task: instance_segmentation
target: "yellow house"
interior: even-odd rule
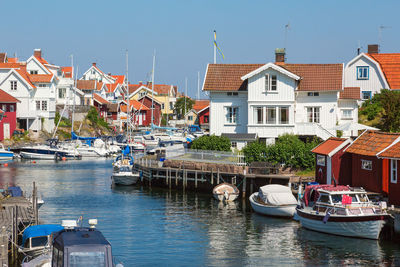
[[[160,103],[161,103],[161,108],[162,114],[173,114],[174,105],[177,99],[177,92],[178,94],[177,86],[161,84],[154,84],[154,99]],[[151,82],[144,84],[140,81],[139,84],[129,84],[129,99],[134,100],[140,100],[143,96],[147,95],[152,98],[152,86]]]

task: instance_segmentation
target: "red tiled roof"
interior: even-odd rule
[[[14,58],[7,58],[7,62],[10,63],[18,63],[18,58],[16,57]]]
[[[21,66],[21,64],[19,63],[0,63],[0,69],[7,69],[16,68],[20,68]]]
[[[81,90],[99,90],[102,88],[103,84],[102,82],[98,82],[95,80],[77,80],[76,87]]]
[[[53,77],[53,74],[28,74],[28,76],[31,82],[34,83],[50,83]]]
[[[99,95],[97,94],[93,94],[93,96],[94,100],[101,104],[108,104],[110,103]]]
[[[140,102],[136,100],[131,100],[130,99],[129,104],[134,110],[142,110],[144,111],[151,110],[141,102]],[[120,105],[121,111],[126,112],[127,110],[127,105],[123,104]]]
[[[209,106],[210,100],[196,100],[193,106],[193,109],[197,111],[197,112]]]
[[[175,90],[177,90],[177,87],[175,86],[163,84],[154,84],[154,92],[158,93],[156,94],[166,95],[170,93],[171,87]],[[140,87],[142,86],[150,90],[151,92],[152,88],[152,85],[150,81],[149,83],[145,84],[129,84],[129,93],[131,93],[135,91]]]
[[[14,103],[21,102],[21,101],[4,91],[0,89],[0,103]]]
[[[301,77],[298,87],[298,91],[338,91],[342,90],[342,86],[343,64],[289,64],[285,63],[278,65],[281,67]],[[209,64],[203,90],[210,91],[238,91],[247,90],[247,81],[242,81],[241,77],[265,65],[263,64]]]
[[[6,53],[0,53],[0,63],[5,63],[7,56],[6,58]]]
[[[346,152],[362,155],[369,156],[376,156],[380,152],[392,144],[394,140],[400,136],[400,133],[391,133],[369,130],[368,130],[356,139],[346,150]]]
[[[63,73],[65,78],[73,78],[72,75],[72,67],[62,67],[61,69]]]
[[[344,87],[344,90],[340,92],[340,99],[351,99],[360,100],[360,87]]]
[[[111,75],[112,78],[116,79],[115,84],[123,84],[125,80],[125,75]]]
[[[400,53],[378,53],[376,54],[368,54],[366,55],[370,57],[377,62],[378,62],[383,72],[390,87],[390,89],[400,89]]]
[[[34,88],[36,88],[36,87],[31,81],[29,77],[29,74],[27,73],[25,68],[21,68],[23,69],[16,69],[14,70],[18,72],[18,73],[28,84]]]
[[[325,155],[327,155],[342,144],[348,139],[343,138],[331,137],[325,141],[314,148],[311,152],[318,154]]]
[[[41,64],[46,65],[44,64],[49,64],[45,59],[41,57],[36,57],[35,55],[35,57]]]
[[[380,154],[379,153],[379,157],[390,158],[400,158],[400,143],[398,142]]]

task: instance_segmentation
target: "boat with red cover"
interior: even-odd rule
[[[302,226],[308,229],[325,233],[343,236],[372,239],[378,239],[386,220],[389,216],[386,212],[386,203],[382,202],[375,204],[370,201],[365,190],[361,188],[352,188],[348,186],[318,185],[311,185],[306,188],[301,204],[296,209],[299,220]]]

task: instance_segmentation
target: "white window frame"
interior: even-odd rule
[[[238,124],[239,114],[239,107],[235,106],[228,106],[226,107],[225,108],[225,124],[232,125],[236,125]]]
[[[41,101],[41,110],[43,111],[47,111],[48,109],[47,105],[47,101],[46,100],[42,100],[44,101]]]
[[[307,121],[309,123],[320,123],[321,113],[321,107],[315,106],[311,107],[306,107]],[[310,113],[309,108],[311,111],[311,117],[309,115]],[[311,122],[310,120],[311,119]]]
[[[371,171],[372,169],[372,161],[370,160],[361,160],[361,169],[366,170],[367,170]]]
[[[277,124],[278,119],[276,118],[278,117],[277,114],[277,107],[273,106],[266,106],[265,112],[265,116],[266,124],[269,125],[273,125]],[[268,118],[268,111],[270,110],[274,110],[275,114],[274,119],[274,121],[269,121]]]
[[[320,166],[325,166],[326,157],[323,155],[321,155],[317,154],[317,165]]]
[[[258,125],[265,124],[264,115],[264,107],[262,106],[254,106],[253,109],[253,113],[254,117],[253,119],[253,123]],[[258,113],[261,112],[261,121],[258,120]]]
[[[40,106],[41,108],[41,101],[37,100],[36,101],[36,110],[41,110]]]
[[[353,115],[354,109],[341,109],[341,118],[346,120],[347,119],[353,119]],[[346,112],[350,112],[350,116],[345,114]]]
[[[278,124],[283,125],[288,125],[290,122],[290,107],[288,106],[279,106],[278,109],[279,119]],[[282,123],[282,118],[281,113],[282,115],[281,110],[283,109],[287,109],[287,121],[284,123]]]
[[[268,92],[275,92],[277,91],[277,87],[278,83],[277,75],[273,75],[268,73],[264,75],[265,91]]]
[[[10,80],[10,90],[15,91],[17,90],[17,81],[16,80],[12,80],[11,82]]]
[[[358,66],[356,67],[357,75],[357,80],[369,80],[369,66]],[[364,73],[364,70],[366,70],[366,73]],[[366,76],[363,75],[366,74]]]
[[[66,95],[66,88],[59,88],[58,93],[58,98],[61,99],[65,99]]]
[[[11,112],[15,112],[15,106],[12,104],[9,105],[10,111]]]
[[[307,96],[319,96],[319,92],[309,92],[308,91]]]
[[[393,159],[391,159],[390,162],[391,169],[390,167],[391,173],[391,183],[397,183],[397,173],[398,175],[397,168],[397,160]]]
[[[237,142],[236,141],[232,141],[231,144],[232,149],[233,148],[237,148]]]

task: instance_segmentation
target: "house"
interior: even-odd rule
[[[260,140],[272,144],[279,135],[290,133],[302,136],[317,136],[324,140],[336,135],[335,127],[339,124],[340,115],[343,111],[339,108],[340,98],[340,93],[344,91],[343,84],[343,64],[290,64],[285,62],[285,49],[277,49],[275,54],[276,58],[275,63],[259,64],[208,64],[206,74],[202,90],[209,92],[210,98],[210,134],[220,135],[224,133],[256,133]],[[357,100],[345,98],[342,103],[350,103],[353,111],[349,121],[356,121],[356,114],[358,110]]]
[[[209,130],[209,110],[210,100],[196,100],[194,106],[193,104],[193,109],[196,111],[197,115],[196,123],[203,129],[205,130]]]
[[[334,184],[335,179],[337,184],[348,185],[352,184],[351,177],[351,161],[350,154],[343,151],[351,144],[351,139],[331,137],[313,149],[311,152],[315,153],[316,165],[315,173],[316,181],[321,184]]]
[[[238,149],[236,150],[241,150],[249,143],[253,142],[257,140],[257,135],[253,133],[247,134],[226,133],[225,133],[224,132],[221,136],[227,137],[230,140],[231,144],[231,149],[233,150]]]
[[[76,83],[76,88],[83,92],[83,105],[88,105],[86,106],[94,105],[93,98],[94,98],[94,94],[97,93],[101,92],[103,90],[108,90],[104,88],[106,88],[106,84],[101,82],[99,82],[96,80],[77,80]]]
[[[390,89],[395,90],[400,89],[400,53],[379,53],[379,45],[368,45],[368,53],[361,53],[347,63],[344,70],[345,74],[344,79],[345,87],[359,87],[361,92],[361,99],[364,100],[370,99],[374,94],[379,93],[381,89]]]
[[[84,73],[80,79],[81,80],[94,80],[100,83],[109,84],[113,84],[115,83],[117,79],[114,78],[110,75],[112,74],[106,74],[98,68],[96,63],[92,63],[92,66]]]
[[[0,107],[1,111],[0,118],[0,141],[3,141],[5,139],[9,139],[11,138],[14,131],[17,127],[16,126],[17,122],[16,115],[17,105],[20,101],[11,95],[2,90],[0,90]]]
[[[148,126],[150,125],[151,117],[151,112],[150,108],[143,104],[143,101],[140,102],[136,100],[131,100],[129,101],[130,113],[132,117],[132,121],[135,126]],[[124,102],[119,105],[119,112],[120,112],[119,118],[121,122],[125,121],[126,123],[127,111],[127,106]],[[123,114],[121,114],[122,111]]]
[[[197,119],[197,111],[193,109],[189,109],[191,110],[188,110],[184,116],[185,123],[188,125],[192,125],[195,124],[195,123]]]
[[[153,87],[151,81],[144,85],[141,81],[137,84],[129,84],[129,99],[135,99],[137,100],[141,98],[145,95],[149,94],[151,98],[153,88],[154,90],[154,97],[161,105],[161,110],[162,114],[167,114],[171,117],[174,112],[174,108],[178,95],[178,91],[177,86],[162,84],[154,84],[154,88]]]
[[[107,118],[108,106],[110,103],[99,95],[100,94],[94,93],[93,96],[93,105],[97,110],[98,113],[101,118],[105,119]]]
[[[60,72],[57,73],[59,74],[57,77],[59,81],[57,85],[56,100],[56,104],[64,106],[65,105],[83,105],[84,101],[84,93],[75,86],[75,81],[73,78],[73,68],[68,66],[66,67],[60,67]]]
[[[154,104],[153,109],[153,124],[159,126],[161,125],[162,113],[161,114],[162,107],[162,103],[161,103],[157,100],[154,98],[152,99],[149,95],[145,95],[137,100],[139,102],[150,109],[148,114],[150,115],[149,124],[147,125],[151,126],[151,111],[152,103]]]

